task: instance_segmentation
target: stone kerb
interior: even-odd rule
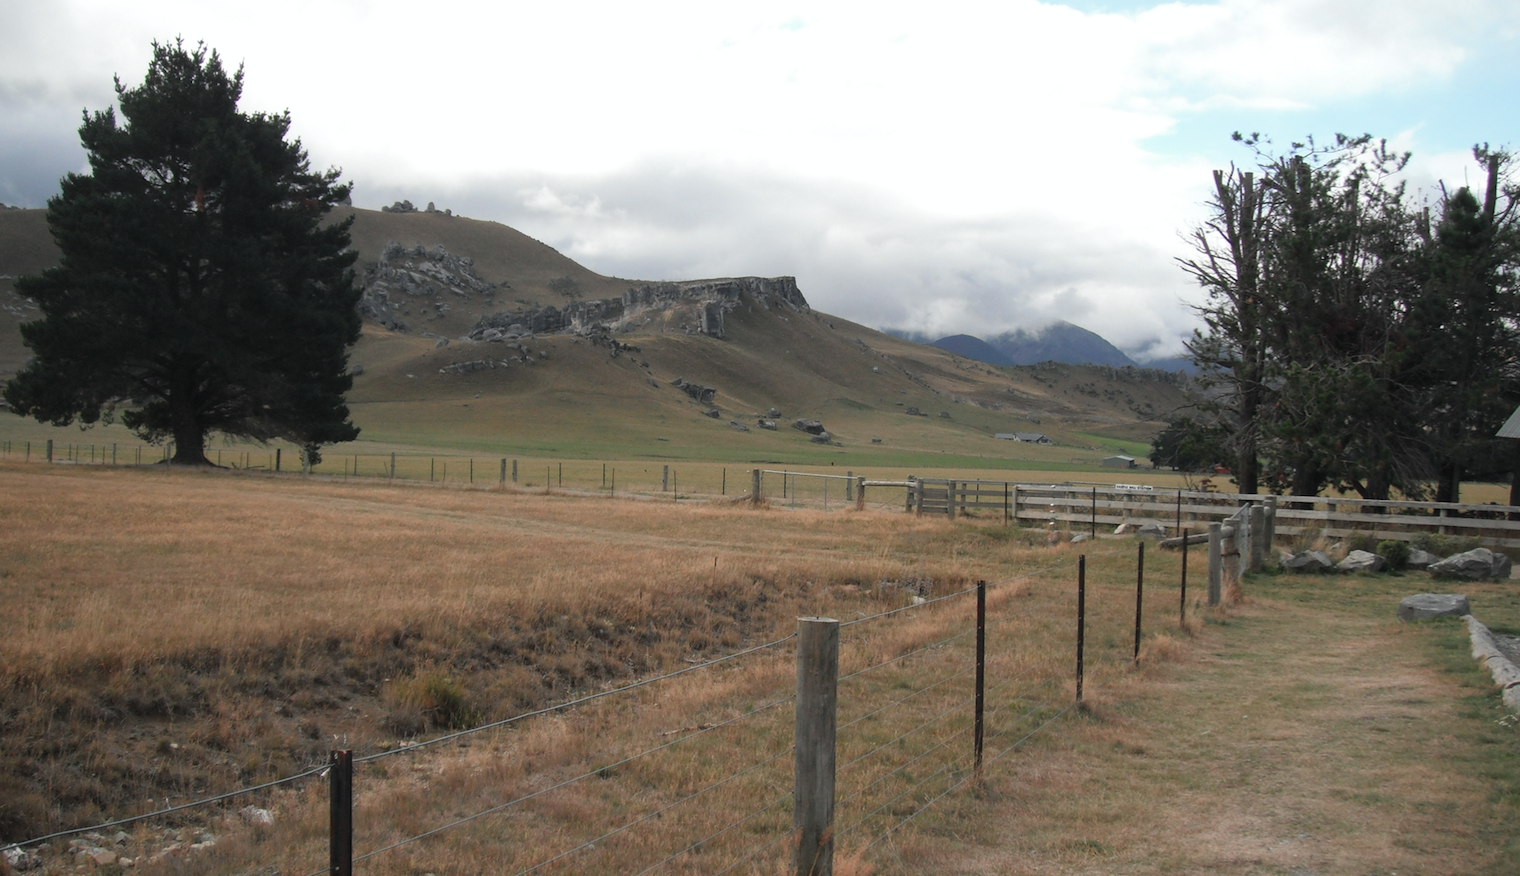
[[[1464,617],[1469,629],[1473,656],[1485,664],[1494,678],[1495,683],[1503,689],[1503,702],[1513,712],[1520,713],[1520,669],[1500,648],[1495,636],[1486,626],[1469,614]]]

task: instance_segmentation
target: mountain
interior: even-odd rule
[[[1074,364],[1106,365],[1111,367],[1134,366],[1135,362],[1098,334],[1064,321],[1058,321],[1034,332],[1021,329],[996,336],[989,341],[989,345],[1006,356],[1016,365],[1031,365],[1046,361]]]
[[[985,363],[1004,366],[1018,364],[1011,357],[978,338],[962,334],[942,338],[933,342],[933,346],[947,350],[957,355]]]
[[[918,454],[1002,458],[1011,445],[990,439],[997,432],[1041,431],[1066,444],[1084,444],[1074,431],[1148,439],[1166,412],[1183,404],[1183,385],[1163,375],[1123,374],[1096,367],[991,368],[945,349],[903,340],[813,309],[792,277],[748,277],[677,281],[632,280],[599,275],[537,240],[501,224],[438,213],[393,213],[345,208],[333,218],[352,216],[365,327],[349,359],[357,378],[347,398],[363,444],[612,458],[828,461],[912,465]],[[13,277],[42,269],[57,259],[41,210],[0,210],[0,382],[14,374],[28,357],[16,326],[37,316],[35,306],[14,294]],[[786,424],[798,417],[820,419],[843,447],[816,444]],[[40,425],[0,416],[3,437],[43,437]],[[1069,450],[1019,446],[1018,457],[1069,463]],[[775,407],[781,412],[781,430],[761,429],[756,421]],[[911,407],[929,416],[906,416]]]

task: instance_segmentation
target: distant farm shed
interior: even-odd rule
[[[1102,459],[1102,464],[1104,467],[1125,468],[1134,468],[1136,461],[1134,457],[1123,455],[1117,455]]]
[[[1516,439],[1520,439],[1520,407],[1518,407],[1496,433],[1496,437]]]
[[[1054,443],[1048,436],[1038,433],[1029,433],[1017,432],[1015,433],[995,433],[994,437],[997,439],[1019,441],[1019,442],[1049,445]]]

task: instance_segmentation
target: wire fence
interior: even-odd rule
[[[160,863],[172,872],[365,873],[416,873],[458,868],[506,873],[770,873],[788,867],[804,837],[802,765],[813,749],[801,730],[812,706],[801,680],[814,667],[799,635],[788,635],[694,666],[582,696],[485,725],[358,757],[336,750],[330,764],[282,780],[7,846],[7,857],[24,859],[36,845],[199,809],[206,819],[234,820],[231,808],[250,796],[276,800],[283,812],[281,825],[246,830],[242,841],[215,848],[169,850],[137,862],[147,870]],[[898,593],[904,603],[833,625],[837,652],[829,682],[837,687],[837,712],[829,715],[829,840],[831,848],[865,856],[1067,716],[1081,695],[1083,630],[1097,646],[1088,656],[1088,668],[1130,662],[1130,606],[1138,655],[1144,609],[1142,543],[1133,588],[1113,582],[1128,575],[1130,547],[1091,557],[1106,575],[1084,615],[1087,556],[940,593]],[[1175,617],[1173,604],[1152,600],[1150,624]]]

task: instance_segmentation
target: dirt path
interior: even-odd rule
[[[1514,802],[1515,733],[1484,707],[1483,690],[1463,686],[1463,677],[1438,667],[1439,637],[1450,651],[1452,631],[1403,626],[1382,611],[1260,596],[1235,610],[1225,626],[1210,624],[1171,660],[1098,690],[1093,713],[997,778],[969,836],[949,837],[949,820],[904,845],[886,869],[919,872],[931,860],[937,872],[958,874],[1221,873],[1326,876],[1348,874],[1464,874],[1520,872]]]

